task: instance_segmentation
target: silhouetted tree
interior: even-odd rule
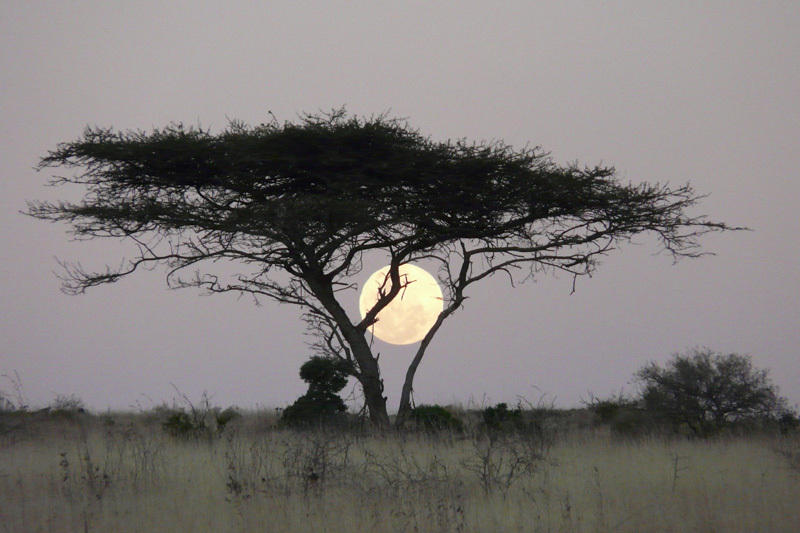
[[[338,393],[345,387],[350,373],[346,362],[335,358],[314,356],[300,367],[300,376],[308,385],[308,392],[299,398],[290,406],[285,409],[282,416],[282,422],[292,425],[316,424],[332,420],[337,415],[347,410],[346,406]]]
[[[378,361],[370,346],[368,328],[407,283],[399,274],[399,265],[421,259],[437,263],[445,295],[444,309],[419,346],[407,370],[400,398],[398,424],[408,416],[414,375],[429,344],[444,320],[463,304],[468,286],[500,272],[522,279],[549,270],[563,270],[575,276],[592,273],[598,258],[639,233],[652,232],[674,257],[700,255],[698,237],[707,232],[732,228],[687,212],[700,198],[689,185],[621,184],[610,167],[557,166],[540,148],[515,149],[501,142],[432,141],[398,120],[385,117],[357,118],[339,109],[328,114],[303,116],[299,123],[270,123],[252,127],[234,121],[219,135],[178,124],[150,132],[87,128],[81,139],[61,144],[41,160],[38,168],[67,167],[74,175],[53,177],[52,184],[78,184],[88,189],[82,202],[30,202],[27,213],[37,218],[68,223],[79,238],[125,238],[135,246],[135,255],[117,267],[94,273],[64,262],[64,290],[78,294],[93,286],[116,281],[142,267],[160,263],[167,266],[169,287],[198,287],[213,292],[247,293],[301,306],[323,354],[343,359],[362,386],[372,422],[383,427],[389,423]],[[387,255],[390,267],[384,292],[362,320],[351,320],[340,303],[341,289],[355,288],[352,277],[360,272],[364,254],[378,251]],[[240,263],[243,272],[226,278],[209,264],[224,260]]]
[[[734,354],[722,355],[707,349],[698,349],[685,354],[677,354],[662,368],[653,361],[638,371],[636,376],[643,386],[642,397],[646,409],[663,417],[675,425],[686,424],[696,436],[706,436],[716,432],[731,422],[747,418],[777,419],[787,411],[785,399],[779,397],[777,387],[770,382],[767,370],[758,370],[753,367],[749,356]]]

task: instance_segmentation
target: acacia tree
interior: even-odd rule
[[[675,425],[686,424],[696,436],[705,436],[715,433],[731,422],[747,417],[774,418],[789,413],[785,399],[779,396],[778,389],[768,377],[768,371],[753,368],[750,357],[737,354],[722,355],[707,349],[696,349],[684,354],[676,354],[663,368],[653,361],[636,372],[636,378],[642,386],[642,399],[647,409],[663,417]]]
[[[401,393],[397,422],[401,425],[408,415],[414,376],[425,352],[442,323],[464,303],[469,286],[498,273],[526,277],[549,270],[562,270],[576,276],[592,273],[598,258],[638,233],[651,232],[674,257],[701,255],[697,238],[707,232],[733,228],[687,212],[700,198],[690,185],[622,184],[611,167],[560,166],[538,148],[515,149],[501,142],[433,141],[402,121],[384,116],[361,118],[337,109],[327,114],[303,115],[297,123],[274,121],[254,127],[234,121],[220,134],[176,124],[150,132],[87,128],[78,140],[61,144],[42,158],[38,168],[67,167],[73,175],[52,177],[52,185],[77,184],[87,188],[82,202],[30,202],[27,213],[37,218],[68,223],[77,237],[127,239],[135,245],[135,254],[115,269],[94,272],[64,262],[64,290],[71,293],[118,280],[141,268],[160,263],[167,266],[169,287],[197,287],[208,291],[246,293],[300,306],[325,355],[341,358],[362,387],[371,420],[380,427],[390,424],[378,360],[371,347],[367,330],[407,282],[399,274],[399,265],[418,260],[437,261],[445,296],[444,308],[411,359]],[[387,255],[390,268],[380,298],[361,321],[350,318],[341,303],[341,290],[355,288],[353,277],[360,272],[363,255],[379,251]],[[215,274],[205,265],[222,260],[238,262],[243,271],[232,278]]]

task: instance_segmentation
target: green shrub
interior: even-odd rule
[[[594,415],[597,423],[608,426],[613,434],[618,436],[631,437],[643,436],[650,433],[659,427],[657,416],[643,408],[638,400],[627,397],[620,393],[616,396],[612,396],[607,399],[600,399],[594,398],[588,406],[590,410]]]
[[[521,429],[524,425],[521,408],[518,406],[514,410],[509,410],[507,403],[500,403],[495,406],[485,408],[482,412],[483,423],[486,428],[493,431],[498,431],[514,429]]]
[[[222,434],[226,427],[231,421],[241,417],[240,413],[233,407],[229,407],[222,411],[218,406],[204,410],[193,409],[188,411],[180,408],[163,409],[163,414],[165,418],[162,423],[162,428],[173,437],[187,438],[210,437]]]
[[[461,432],[465,428],[462,422],[445,408],[439,405],[421,405],[411,409],[410,419],[416,423],[418,427],[430,431],[438,431],[447,430]]]
[[[185,411],[177,410],[170,413],[162,424],[163,429],[172,436],[185,438],[188,437],[197,436],[206,429],[205,425],[201,424],[194,420]]]
[[[308,391],[282,412],[281,424],[291,426],[316,426],[322,424],[339,423],[343,422],[343,415],[347,408],[342,399],[337,393],[346,386],[350,369],[344,361],[338,359],[314,356],[300,367],[300,376],[308,385]]]
[[[786,411],[778,419],[778,426],[781,434],[786,435],[796,432],[800,427],[800,419],[795,411]]]
[[[224,410],[216,413],[216,420],[218,431],[223,432],[227,424],[233,420],[240,418],[242,416],[234,407],[229,407]]]
[[[341,398],[336,395],[324,396],[326,397],[304,395],[299,398],[290,406],[285,409],[282,415],[282,423],[295,426],[310,425],[333,422],[338,416],[346,411],[346,406]]]
[[[156,408],[155,413],[161,421],[162,428],[169,434],[175,437],[186,438],[198,438],[203,437],[212,438],[221,434],[230,421],[241,416],[234,407],[229,407],[222,411],[220,407],[211,406],[211,397],[205,391],[197,405],[189,400],[188,396],[180,392],[176,386],[176,390],[180,396],[179,403],[175,402],[172,407],[164,405]]]

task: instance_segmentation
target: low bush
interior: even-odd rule
[[[314,426],[322,424],[331,424],[337,422],[342,414],[346,411],[346,406],[341,398],[337,395],[304,395],[299,398],[291,405],[284,409],[281,419],[281,424],[292,426]]]
[[[223,410],[219,407],[212,406],[210,396],[204,392],[199,403],[193,404],[186,395],[178,391],[181,398],[180,403],[175,402],[171,408],[165,405],[156,408],[155,412],[160,420],[163,430],[174,437],[183,438],[212,438],[221,434],[229,423],[242,415],[233,407],[229,407]]]
[[[47,409],[48,409],[50,415],[68,418],[72,418],[86,413],[85,405],[81,399],[74,395],[57,395],[55,399]]]
[[[421,405],[412,409],[410,419],[420,428],[429,431],[442,431],[447,430],[460,432],[464,430],[464,425],[462,421],[456,417],[445,408],[439,405]]]
[[[241,418],[241,413],[233,407],[229,407],[224,410],[220,412],[216,413],[216,421],[219,432],[223,432],[228,423],[236,419]]]
[[[509,410],[507,403],[499,403],[495,406],[485,408],[482,412],[482,420],[485,428],[492,431],[517,430],[523,428],[524,424],[521,407],[517,406],[515,409]]]
[[[637,437],[651,433],[659,427],[657,417],[653,414],[640,406],[640,402],[635,399],[620,394],[606,399],[593,398],[588,406],[599,424],[608,426],[613,434],[622,437]]]

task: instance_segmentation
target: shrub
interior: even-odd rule
[[[0,378],[10,386],[13,391],[12,393],[0,388],[0,413],[19,412],[25,412],[28,408],[28,403],[25,397],[19,374],[15,371],[11,374],[0,374]]]
[[[592,398],[588,405],[589,410],[593,413],[597,423],[609,426],[613,434],[620,436],[639,436],[647,434],[656,429],[656,422],[652,414],[643,408],[639,400],[619,395],[604,399]]]
[[[343,414],[347,409],[342,398],[336,394],[346,386],[350,368],[343,360],[331,358],[314,356],[300,367],[300,376],[308,385],[308,391],[282,412],[281,424],[292,426],[307,426],[342,422]]]
[[[327,423],[334,422],[338,415],[342,414],[346,410],[346,406],[341,398],[337,395],[315,396],[303,395],[283,411],[281,422],[286,425],[298,426],[322,424]]]
[[[227,424],[233,420],[240,418],[242,415],[233,407],[229,407],[224,410],[216,413],[216,420],[218,431],[223,432]]]
[[[788,411],[782,414],[778,419],[778,426],[781,434],[786,435],[797,431],[800,426],[800,420],[796,412]]]
[[[85,405],[81,399],[75,395],[57,395],[54,400],[47,409],[50,415],[54,416],[58,416],[70,419],[86,413]]]
[[[485,408],[482,412],[483,425],[489,430],[498,431],[516,429],[521,429],[524,425],[520,406],[510,411],[506,403],[499,403],[495,406]]]
[[[462,422],[445,408],[439,405],[421,405],[411,409],[410,419],[416,423],[418,427],[428,431],[438,431],[447,430],[461,432],[465,428]]]
[[[198,421],[192,419],[189,414],[181,410],[175,410],[170,413],[162,424],[163,429],[172,436],[177,437],[184,437],[197,436],[202,432],[206,430],[205,424],[198,423]]]
[[[221,434],[230,421],[241,416],[234,407],[229,407],[222,411],[220,407],[211,406],[211,399],[208,393],[204,392],[198,404],[192,403],[187,396],[179,391],[176,386],[176,390],[180,396],[182,405],[174,403],[172,407],[163,406],[155,409],[162,421],[161,425],[166,432],[175,437],[186,438],[198,438],[203,437],[212,438]]]

